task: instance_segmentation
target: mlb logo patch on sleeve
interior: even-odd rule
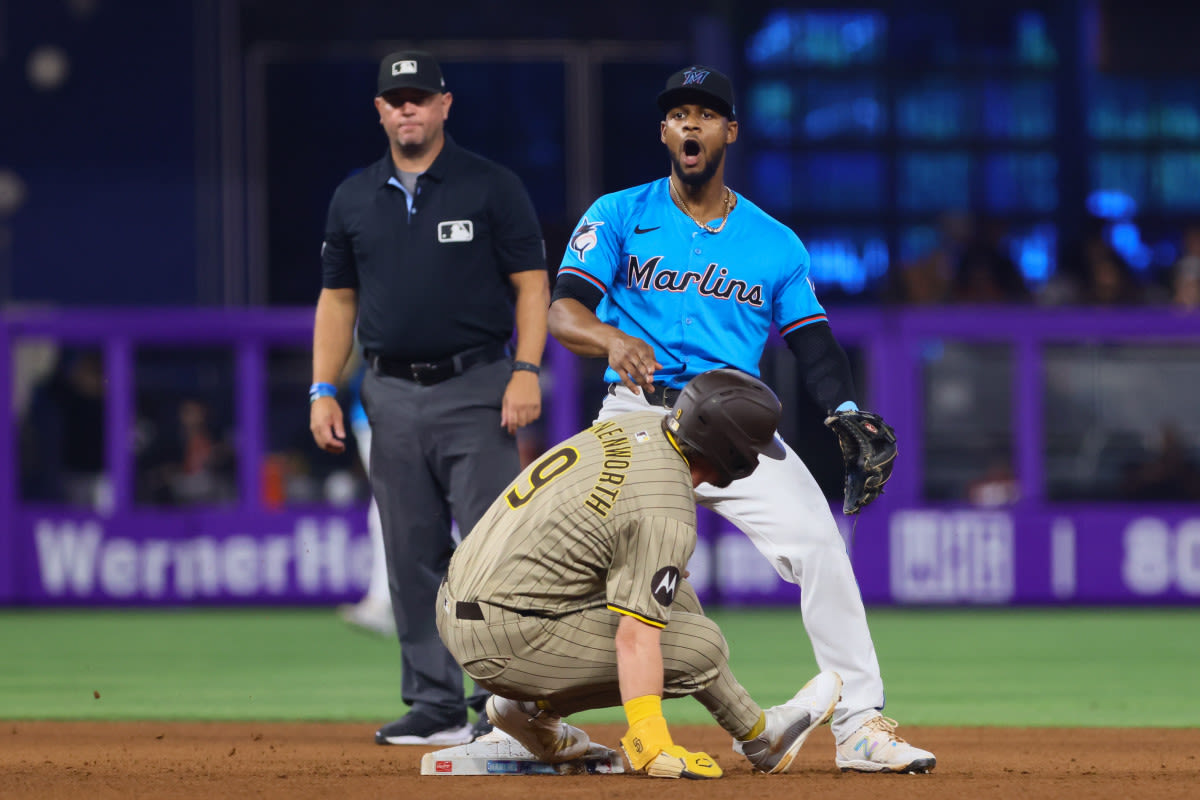
[[[438,224],[438,240],[442,243],[448,243],[469,242],[473,240],[473,222],[469,220],[457,220],[453,221],[443,221]]]

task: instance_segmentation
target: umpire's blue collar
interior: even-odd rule
[[[443,147],[434,161],[421,175],[438,182],[443,182],[463,151],[456,143],[448,132],[445,132]],[[395,164],[389,147],[383,158],[372,167],[376,170],[375,180],[381,187],[387,185],[390,180],[397,177]]]

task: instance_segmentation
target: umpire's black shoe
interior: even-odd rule
[[[448,723],[443,720],[438,720],[416,711],[411,711],[403,717],[381,727],[375,734],[375,742],[380,745],[404,745],[449,746],[465,744],[473,740],[472,725],[465,723]]]
[[[494,726],[489,719],[485,710],[479,713],[478,717],[471,729],[472,741],[490,733],[494,730]]]

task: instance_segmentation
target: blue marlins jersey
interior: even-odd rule
[[[809,282],[809,255],[796,234],[741,195],[723,230],[716,235],[701,229],[672,202],[666,177],[648,184],[602,196],[589,208],[573,234],[558,274],[584,279],[605,294],[595,312],[600,320],[650,344],[663,368],[655,372],[655,379],[680,388],[692,377],[711,368],[732,366],[758,377],[759,362],[773,322],[782,335],[827,318]],[[612,383],[620,379],[610,367],[604,377]]]

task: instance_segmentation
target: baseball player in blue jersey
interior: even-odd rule
[[[607,358],[609,389],[599,414],[600,421],[624,412],[657,408],[667,413],[687,380],[709,369],[732,366],[756,376],[771,325],[775,325],[800,363],[807,392],[832,417],[860,414],[848,359],[836,340],[809,280],[809,255],[796,234],[724,184],[724,155],[739,133],[730,79],[710,67],[693,66],[671,75],[657,101],[665,116],[659,132],[672,166],[668,177],[599,198],[586,212],[569,243],[558,274],[549,317],[551,334],[577,355]],[[845,772],[926,772],[935,766],[935,757],[897,737],[895,721],[883,716],[884,688],[856,577],[826,498],[802,460],[789,446],[784,461],[763,460],[752,475],[723,488],[702,483],[696,490],[697,501],[719,513],[744,532],[784,579],[802,586],[801,613],[820,669],[838,671],[845,681],[832,723],[836,744],[835,763]]]

